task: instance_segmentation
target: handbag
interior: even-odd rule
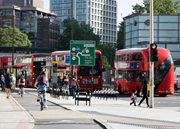
[[[143,96],[142,91],[142,89],[139,94],[141,96]]]
[[[141,96],[143,96],[142,88],[143,89],[142,87],[139,94]]]

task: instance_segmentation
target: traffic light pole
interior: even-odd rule
[[[150,0],[150,36],[149,49],[149,53],[150,51],[149,56],[149,75],[150,89],[150,108],[154,108],[154,86],[153,88],[154,82],[154,62],[152,62],[151,55],[152,51],[151,50],[151,44],[154,43],[153,38],[153,0]]]

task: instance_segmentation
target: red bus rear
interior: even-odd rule
[[[51,55],[49,54],[51,53],[36,53],[32,54],[18,55],[15,58],[15,65],[21,65],[26,66],[21,69],[17,69],[17,75],[18,77],[23,74],[24,76],[25,74],[26,82],[26,86],[29,87],[34,87],[34,85],[36,78],[42,70],[42,66],[46,65],[46,57]]]
[[[114,67],[115,71],[115,76],[114,87],[118,89],[119,93],[127,92],[131,93],[135,89],[139,90],[137,91],[139,92],[144,79],[149,79],[149,63],[147,57],[148,59],[149,53],[149,48],[133,48],[131,49],[123,49],[116,52],[115,57]],[[154,82],[155,86],[154,91],[155,94],[164,95],[170,94],[174,93],[174,64],[169,50],[162,48],[157,48],[158,52],[158,62],[154,62]]]
[[[12,63],[12,56],[3,56],[1,57],[0,58],[0,74],[10,73],[10,71],[6,71],[8,70],[4,67],[10,65],[8,63],[10,62],[11,63],[10,66]]]
[[[73,66],[73,75],[76,76],[77,79],[80,86],[80,88],[87,88],[91,89],[91,72],[92,74],[91,66]],[[66,63],[66,56],[70,54],[70,51],[55,51],[57,52],[52,52],[51,56],[53,61],[57,61],[58,63],[58,77],[59,75],[62,79],[64,74],[68,73],[69,74],[71,70],[70,69],[70,62]],[[100,51],[99,50],[95,50],[95,65],[93,69],[93,78],[94,80],[93,89],[94,91],[96,87],[100,87],[102,88],[102,55]]]

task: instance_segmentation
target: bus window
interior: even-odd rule
[[[154,78],[155,81],[153,81],[157,84],[159,84],[161,81],[162,83],[162,81],[166,75],[170,68],[173,63],[173,61],[171,55],[169,55],[169,57],[165,59],[162,63],[157,66],[154,70],[155,75]]]

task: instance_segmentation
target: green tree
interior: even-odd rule
[[[96,41],[96,45],[97,47],[100,42],[100,38],[99,35],[94,34],[93,32],[93,28],[89,27],[91,26],[87,24],[86,25],[83,21],[80,25],[76,19],[73,19],[73,40],[91,40]],[[68,18],[63,21],[63,26],[65,29],[61,35],[60,33],[60,50],[69,50],[70,48],[71,32],[71,20],[72,19]]]
[[[119,23],[118,29],[119,28],[117,35],[117,49],[120,50],[118,49],[123,49],[124,33],[124,22],[120,22],[122,23]]]
[[[178,7],[180,7],[179,3],[180,3],[180,2],[176,2],[175,3],[171,0],[154,0],[153,3],[153,12],[156,13],[178,13]],[[143,0],[143,6],[142,6],[138,4],[132,6],[134,11],[134,13],[141,13],[139,12],[145,13],[143,12],[149,13],[150,11],[150,0]]]
[[[106,56],[102,55],[102,65],[103,65],[105,69],[107,69],[111,67],[110,64],[109,64]]]
[[[0,28],[0,46],[12,46],[13,40],[13,28],[11,27],[7,28],[4,29]],[[30,40],[29,40],[27,35],[19,31],[20,30],[15,27],[14,30],[14,46],[18,47],[27,46],[29,45],[31,47],[32,44],[31,44]]]
[[[145,12],[145,8],[142,6],[136,3],[136,5],[132,5],[134,12],[135,13],[144,13]]]
[[[103,55],[107,58],[108,62],[109,65],[110,63],[111,67],[113,67],[115,54],[116,51],[114,47],[112,47],[114,46],[110,44],[112,43],[107,43],[109,44],[104,45],[106,44],[102,44],[98,45],[96,49],[100,50],[102,52],[102,56]],[[103,65],[104,67],[104,64]]]

